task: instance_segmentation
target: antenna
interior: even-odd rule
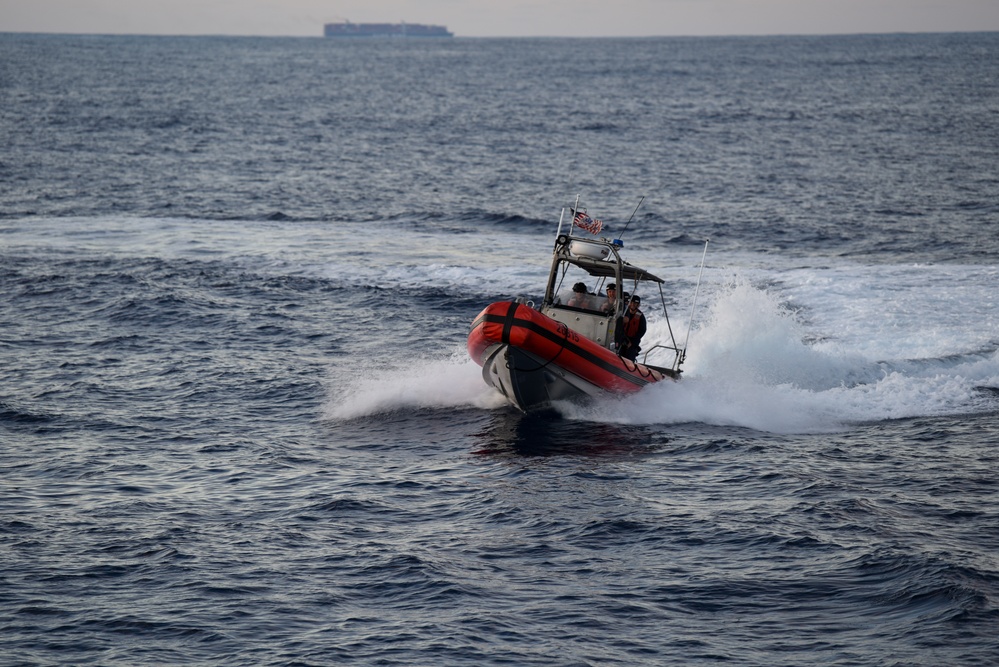
[[[700,282],[703,271],[704,265],[709,240],[708,238],[705,242],[703,254],[697,281],[695,288],[694,296],[688,326],[688,330],[683,349],[682,358],[685,359],[688,344],[693,321],[694,311],[696,304]]]
[[[643,203],[646,196],[643,195],[640,200],[638,204],[626,223],[626,224],[620,235],[618,236],[619,240],[623,236],[642,203]]]

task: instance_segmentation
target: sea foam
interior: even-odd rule
[[[481,368],[472,361],[463,349],[443,358],[418,360],[408,365],[389,368],[359,369],[352,381],[335,383],[340,388],[330,394],[324,408],[324,416],[328,419],[351,419],[403,409],[420,408],[448,408],[461,407],[491,409],[506,405],[505,399],[481,378]]]
[[[837,432],[859,422],[965,413],[994,409],[995,395],[979,388],[999,386],[999,352],[993,349],[926,359],[878,359],[830,342],[822,333],[811,330],[780,294],[738,278],[710,295],[703,324],[692,329],[682,381],[662,382],[625,397],[612,397],[584,404],[562,404],[555,406],[565,418],[631,424],[672,424],[692,422],[749,428],[774,433]],[[507,405],[504,398],[481,379],[481,370],[461,347],[444,357],[381,366],[356,373],[352,381],[336,383],[339,388],[328,400],[323,414],[330,419],[347,419],[411,408],[467,408],[500,409]],[[658,343],[671,344],[669,323],[651,315],[646,350]],[[687,321],[671,324],[678,347],[686,342]],[[672,355],[657,349],[648,362],[669,366]]]
[[[692,333],[683,381],[658,383],[633,396],[598,401],[588,406],[562,405],[558,407],[566,417],[635,424],[700,422],[714,425],[737,426],[778,433],[836,432],[854,423],[921,416],[959,414],[995,409],[993,392],[981,392],[981,387],[999,387],[999,353],[995,350],[919,360],[878,360],[828,345],[818,346],[807,341],[812,334],[779,296],[740,280],[717,294],[710,306],[707,322]],[[663,321],[650,324],[648,339],[653,341],[666,335]]]

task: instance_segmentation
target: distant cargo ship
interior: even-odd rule
[[[324,25],[324,37],[453,37],[453,33],[449,32],[445,26],[404,23],[391,24],[387,23],[352,23],[348,21],[337,23],[329,23]]]

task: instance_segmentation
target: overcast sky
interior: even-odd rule
[[[347,19],[354,22],[401,22],[442,24],[460,37],[516,36],[652,36],[699,35],[818,34],[907,32],[999,31],[999,0],[0,0],[0,32],[28,32],[195,35],[199,34],[321,36],[323,23]]]

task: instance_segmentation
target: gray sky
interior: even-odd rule
[[[444,24],[459,37],[500,36],[629,36],[815,34],[907,32],[999,31],[999,0],[0,0],[0,32],[28,32],[197,35],[195,34],[321,36],[323,23],[347,19],[356,22],[400,22]]]

